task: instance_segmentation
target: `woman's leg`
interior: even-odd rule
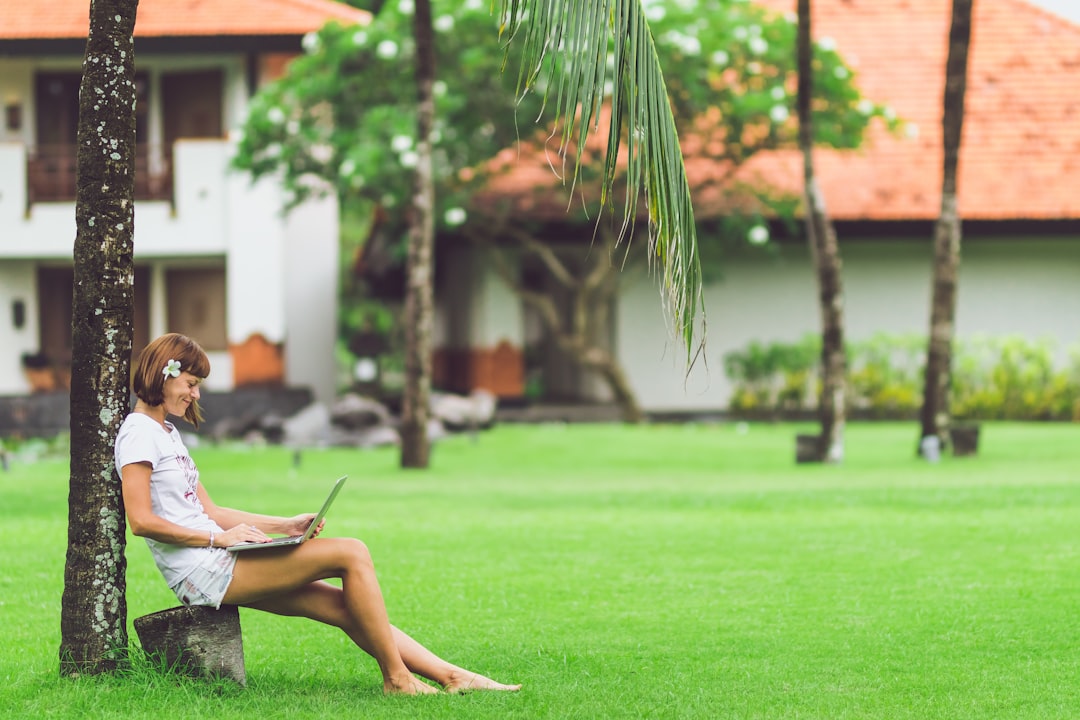
[[[281,615],[305,617],[340,628],[362,649],[371,654],[366,635],[352,624],[352,620],[348,613],[342,589],[323,582],[315,582],[291,592],[249,604],[248,607]],[[473,689],[518,690],[521,685],[505,685],[450,663],[436,655],[400,629],[391,626],[396,646],[403,661],[410,671],[435,682],[452,692]]]
[[[278,602],[284,613],[314,617],[317,608],[308,606],[316,596],[300,590],[316,581],[332,577],[341,577],[340,601],[349,622],[350,636],[379,663],[386,692],[416,693],[434,691],[413,676],[398,650],[370,555],[362,542],[346,538],[316,538],[297,547],[256,551],[238,557],[232,580],[223,602],[272,610]]]
[[[281,615],[305,617],[340,628],[363,650],[378,660],[380,652],[386,653],[386,648],[374,641],[365,624],[358,622],[345,592],[352,587],[341,574],[327,571],[336,567],[341,561],[326,562],[325,555],[332,557],[339,551],[356,552],[362,559],[361,565],[369,570],[377,598],[378,614],[385,619],[386,612],[369,553],[360,541],[345,540],[342,548],[330,548],[331,552],[323,552],[321,547],[338,541],[331,539],[314,539],[297,548],[260,551],[239,557],[225,601]],[[384,626],[389,628],[396,656],[408,670],[440,684],[450,692],[472,689],[517,690],[521,685],[504,685],[445,661],[399,629],[390,625],[387,618]],[[328,577],[343,577],[342,588],[319,581]],[[309,546],[321,550],[317,555],[308,552]],[[418,682],[420,692],[430,688]],[[385,627],[378,622],[378,629]]]

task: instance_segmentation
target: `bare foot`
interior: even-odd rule
[[[389,678],[384,681],[384,694],[389,695],[401,694],[405,695],[434,694],[439,692],[437,688],[431,686],[423,682],[410,674],[401,678]]]
[[[500,683],[479,674],[461,670],[455,670],[451,675],[449,680],[444,685],[444,690],[449,693],[462,693],[485,690],[494,691],[516,691],[522,688],[521,684],[508,685]]]

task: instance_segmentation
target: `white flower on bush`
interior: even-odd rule
[[[748,45],[751,52],[756,55],[763,55],[768,49],[768,42],[764,39],[760,37],[752,37],[749,42]]]
[[[826,51],[831,51],[835,50],[836,46],[835,40],[831,37],[822,37],[818,42],[818,46],[821,50]]]
[[[835,77],[842,80],[848,78],[850,74],[849,70],[843,66],[838,66],[834,69],[833,73]]]
[[[408,15],[412,14],[414,11],[414,4],[413,0],[401,0],[398,4],[398,11],[403,14]]]
[[[360,30],[362,31],[358,31],[352,35],[352,41],[353,45],[357,47],[361,47],[366,44],[367,40],[367,32]]]
[[[317,162],[323,164],[329,163],[333,158],[333,149],[329,144],[323,143],[319,143],[311,145],[309,152],[310,156]]]
[[[339,177],[348,179],[352,178],[356,170],[355,162],[351,159],[346,158],[340,165],[338,171]]]
[[[286,130],[287,134],[295,136],[299,133],[300,129],[300,123],[296,120],[290,120],[286,125]]]
[[[758,246],[766,244],[770,238],[770,234],[768,228],[761,224],[757,224],[748,231],[747,239],[750,244]]]
[[[413,140],[410,136],[404,135],[395,135],[391,141],[391,148],[399,154],[411,150],[413,146]]]
[[[774,86],[770,92],[771,97],[775,100],[779,101],[784,99],[787,95],[786,90],[781,86]]]
[[[862,115],[868,116],[872,114],[875,106],[873,102],[864,98],[859,101],[857,105],[858,110]]]
[[[438,80],[433,83],[433,93],[436,97],[440,97],[445,96],[448,91],[448,84],[444,81]]]
[[[284,112],[280,107],[274,106],[267,111],[267,119],[272,123],[276,125],[282,124],[285,120],[286,116]]]
[[[416,152],[409,151],[401,154],[399,160],[402,166],[408,168],[413,168],[417,166],[419,158]]]
[[[710,59],[713,64],[719,66],[725,66],[729,62],[730,56],[725,50],[719,50],[712,53]]]
[[[474,11],[482,9],[486,7],[483,0],[466,0],[463,7],[467,10]]]
[[[696,56],[700,54],[701,50],[701,43],[697,38],[678,31],[670,31],[664,35],[663,40],[678,48],[685,54],[691,56]]]
[[[381,41],[376,48],[376,53],[380,58],[389,60],[395,58],[398,53],[398,44],[392,40],[387,39]]]
[[[444,220],[448,226],[458,226],[464,223],[467,217],[466,211],[462,208],[458,207],[454,207],[447,210],[444,214]]]
[[[781,124],[787,120],[789,116],[789,111],[785,105],[775,105],[770,110],[769,114],[772,121],[777,124]]]
[[[433,24],[434,29],[439,32],[448,32],[452,30],[454,26],[454,18],[450,15],[442,15],[435,20]]]
[[[319,50],[321,44],[319,34],[313,31],[305,34],[302,39],[302,49],[309,54],[313,54]]]

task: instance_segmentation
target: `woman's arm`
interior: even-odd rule
[[[152,469],[148,462],[138,462],[125,465],[121,469],[122,489],[125,511],[130,529],[135,536],[146,537],[165,543],[193,547],[206,546],[210,543],[209,531],[190,529],[171,522],[154,513],[152,507],[150,486]]]
[[[266,533],[249,523],[240,523],[230,526],[211,516],[226,531],[212,535],[209,531],[187,528],[168,521],[153,512],[150,488],[152,469],[148,462],[137,462],[126,465],[121,469],[122,489],[126,514],[132,533],[137,536],[150,538],[168,544],[192,547],[206,547],[212,543],[216,547],[226,547],[242,542],[255,542],[268,540]],[[200,496],[208,500],[200,486],[199,490]]]
[[[243,525],[252,526],[267,534],[294,535],[304,534],[314,517],[312,513],[303,514],[287,518],[285,517],[257,514],[216,505],[210,497],[203,485],[199,483],[197,493],[207,515],[221,527],[227,529]]]

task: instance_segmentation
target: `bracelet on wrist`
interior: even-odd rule
[[[215,535],[213,531],[209,531],[209,538],[208,547],[213,549],[214,545],[214,541]]]

